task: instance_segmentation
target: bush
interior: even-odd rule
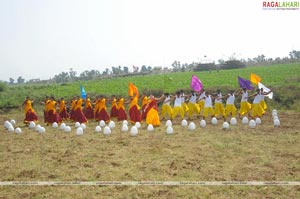
[[[194,66],[196,67],[192,70],[196,72],[199,71],[207,71],[216,70],[217,68],[215,64],[213,63],[207,63],[205,64],[199,64],[196,66]]]
[[[245,68],[246,65],[240,61],[238,60],[231,60],[227,61],[223,64],[221,65],[221,69],[232,69]]]
[[[3,92],[6,88],[7,85],[3,82],[0,82],[0,92]]]

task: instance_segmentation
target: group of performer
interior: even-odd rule
[[[158,97],[144,95],[140,97],[137,95],[132,95],[128,100],[121,96],[117,97],[114,95],[109,98],[101,95],[96,97],[93,102],[88,96],[84,99],[78,96],[73,98],[68,105],[63,97],[57,102],[54,97],[50,97],[46,96],[44,101],[40,102],[45,106],[44,111],[44,122],[51,125],[53,122],[60,123],[63,121],[70,120],[76,122],[85,123],[91,120],[108,122],[113,119],[121,121],[129,119],[131,123],[145,121],[147,125],[159,126],[161,120],[168,119],[173,120],[179,116],[182,120],[186,117],[191,120],[195,115],[198,119],[202,116],[205,120],[208,116],[226,119],[228,117],[236,117],[237,113],[241,118],[245,115],[254,118],[263,116],[267,107],[264,97],[272,91],[266,92],[261,89],[257,89],[255,93],[249,95],[247,89],[239,89],[235,91],[231,91],[227,94],[223,96],[219,88],[214,94],[204,89],[199,93],[192,91],[186,95],[183,90],[177,91],[175,95],[171,95],[166,93]],[[25,112],[25,117],[24,122],[27,123],[38,120],[37,116],[32,106],[33,101],[27,97],[23,104]],[[235,105],[235,97],[241,95],[240,109],[238,111]],[[158,106],[161,102],[161,115],[162,119],[160,119]],[[252,104],[248,102],[249,97],[254,99]],[[110,112],[107,107],[107,103],[111,103]],[[125,104],[128,109],[128,116],[125,108]],[[138,105],[141,100],[141,107]],[[173,106],[170,105],[172,101]]]
[[[171,96],[167,93],[165,93],[161,111],[163,119],[169,117],[172,121],[179,114],[182,119],[184,119],[186,115],[190,120],[195,114],[199,119],[200,115],[205,120],[208,116],[226,119],[228,117],[236,117],[238,113],[240,118],[246,115],[253,118],[260,117],[264,115],[267,108],[266,101],[265,103],[264,97],[273,91],[266,92],[262,89],[258,89],[250,95],[248,94],[248,90],[244,88],[234,91],[230,91],[227,95],[223,96],[220,89],[217,89],[216,93],[211,93],[204,89],[199,93],[192,91],[189,95],[185,95],[181,89],[181,91],[177,91],[175,96]],[[236,96],[238,96],[241,95],[240,109],[238,111],[235,105],[236,103]],[[252,104],[248,102],[248,98],[254,98]],[[174,104],[173,109],[170,104],[170,103],[173,98]],[[223,101],[225,101],[225,107],[223,102]]]

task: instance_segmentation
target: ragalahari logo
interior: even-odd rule
[[[262,4],[262,9],[265,10],[300,10],[300,2],[298,1],[263,1]]]

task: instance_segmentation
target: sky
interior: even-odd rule
[[[68,72],[71,68],[79,74],[84,71],[95,69],[101,72],[113,66],[128,66],[131,70],[133,66],[165,66],[170,67],[174,60],[178,60],[182,63],[198,62],[207,59],[215,61],[222,59],[226,60],[233,55],[239,59],[248,57],[252,58],[262,54],[269,58],[286,57],[291,50],[300,50],[300,30],[299,26],[300,16],[300,10],[262,10],[263,0],[215,0],[211,1],[195,0],[0,0],[0,80],[9,81],[10,77],[16,79],[20,76],[26,80],[39,78],[44,79],[49,79],[62,72]]]

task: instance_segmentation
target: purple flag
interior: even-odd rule
[[[238,82],[241,88],[246,88],[248,90],[252,90],[255,88],[251,86],[251,81],[246,79],[244,79],[238,76]]]
[[[197,92],[200,92],[202,90],[203,86],[202,82],[201,81],[197,76],[193,75],[192,76],[192,77],[190,85],[191,89],[192,89]]]

